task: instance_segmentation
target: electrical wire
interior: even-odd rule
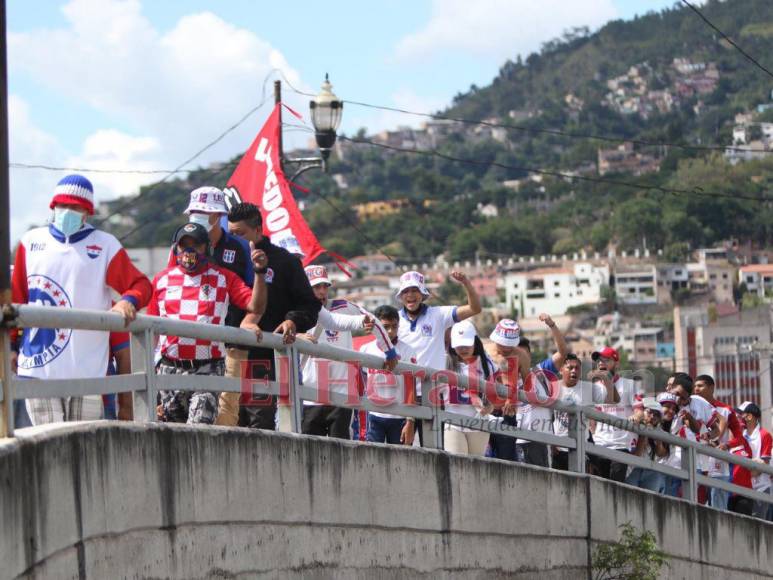
[[[759,202],[768,202],[773,201],[773,197],[759,197],[746,194],[732,194],[721,192],[706,191],[699,187],[689,190],[621,180],[565,173],[560,171],[524,166],[516,166],[490,161],[463,158],[440,152],[435,149],[418,149],[399,147],[360,138],[352,138],[341,135],[337,138],[343,141],[376,147],[397,152],[434,157],[457,163],[487,167],[495,167],[503,169],[554,177],[569,180],[614,185],[641,190],[654,191],[664,194],[670,194],[688,196],[692,195],[711,198],[744,199]]]
[[[769,76],[773,78],[773,73],[756,59],[749,54],[726,34],[708,19],[697,7],[687,0],[681,0],[682,3],[688,7],[698,16],[711,28],[716,32],[748,60],[758,68],[764,72]]]
[[[138,200],[147,195],[167,181],[174,175],[183,171],[183,168],[195,160],[218,143],[242,124],[250,117],[264,106],[269,97],[266,93],[266,85],[271,76],[277,69],[273,69],[263,78],[262,89],[262,95],[260,103],[253,107],[248,111],[238,120],[223,131],[216,137],[198,150],[174,169],[166,174],[161,180],[152,184],[146,189],[117,207],[112,209],[110,215],[100,220],[96,220],[94,226],[98,227],[114,215],[122,213],[126,209],[136,204]]]
[[[439,120],[455,122],[461,124],[507,129],[523,132],[548,135],[583,140],[593,140],[617,144],[630,143],[638,146],[668,148],[699,152],[748,152],[748,149],[730,146],[708,146],[692,145],[604,135],[589,133],[580,133],[514,124],[464,118],[424,112],[414,111],[407,109],[352,100],[343,100],[342,103],[368,108]],[[295,93],[306,96],[315,96],[296,88],[282,75],[285,82]],[[755,151],[753,152],[768,154],[773,152],[766,150]]]

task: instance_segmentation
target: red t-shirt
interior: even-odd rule
[[[747,469],[738,465],[733,465],[733,470],[732,483],[736,485],[752,489],[752,477],[751,472]],[[730,448],[730,450],[733,454],[750,459],[752,458],[752,450],[747,440],[742,437],[740,445]]]

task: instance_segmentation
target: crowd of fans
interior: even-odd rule
[[[360,369],[350,364],[304,355],[300,361],[302,384],[317,391],[317,399],[304,401],[302,433],[399,445],[415,445],[423,441],[422,423],[393,413],[390,404],[415,405],[426,399],[458,417],[445,423],[441,439],[446,452],[485,456],[563,470],[569,469],[569,449],[502,434],[508,429],[563,435],[578,432],[574,414],[551,408],[553,402],[593,406],[607,414],[766,464],[770,462],[772,437],[760,424],[761,410],[751,401],[734,408],[715,398],[713,377],[673,373],[656,397],[644,397],[632,379],[621,376],[619,352],[609,346],[592,354],[593,369],[583,377],[582,361],[570,351],[559,328],[547,314],[539,316],[554,338],[555,353],[534,362],[529,342],[514,319],[499,320],[485,344],[471,320],[482,308],[471,282],[459,271],[449,276],[465,290],[466,302],[458,305],[428,305],[430,295],[421,272],[409,271],[401,276],[395,304],[384,304],[372,314],[346,300],[328,298],[332,283],[324,265],[302,266],[303,255],[297,243],[280,248],[263,235],[260,208],[245,202],[227,210],[223,192],[211,186],[193,190],[186,212],[190,221],[174,232],[168,266],[150,281],[135,268],[116,238],[86,223],[93,210],[93,187],[86,178],[73,174],[58,182],[50,206],[54,213],[49,226],[27,231],[17,249],[12,283],[14,302],[113,311],[131,323],[139,309],[164,318],[246,328],[261,338],[264,332],[278,333],[285,344],[300,340],[353,349],[353,331],[374,336],[359,351],[383,359],[379,368]],[[88,378],[130,372],[129,334],[63,329],[28,329],[14,336],[15,366],[20,377],[44,379]],[[159,392],[157,414],[160,421],[276,429],[290,418],[275,396],[181,390]],[[222,375],[243,379],[277,379],[273,349],[225,345],[207,340],[161,335],[156,346],[157,374]],[[30,399],[16,407],[16,426],[85,419],[132,419],[132,394]],[[681,448],[610,424],[589,422],[579,426],[587,440],[598,446],[651,459],[663,465],[682,468]],[[589,473],[675,497],[682,495],[682,479],[590,454],[586,462]],[[709,477],[770,494],[770,476],[701,455],[696,469]],[[698,489],[701,503],[773,521],[772,506],[712,487]],[[445,372],[442,380],[423,381],[395,367],[400,361],[467,376],[467,385]],[[366,398],[385,410],[358,413],[329,401],[332,393]],[[492,433],[480,430],[482,423],[499,427]],[[515,395],[521,390],[528,394],[526,403]]]

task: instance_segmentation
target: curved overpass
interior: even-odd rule
[[[4,578],[373,578],[505,578],[576,579],[589,577],[588,559],[597,543],[618,539],[618,525],[627,521],[653,530],[671,560],[664,577],[695,578],[729,574],[735,579],[773,577],[773,526],[752,519],[719,512],[591,477],[413,448],[400,448],[232,428],[101,422],[40,427],[17,431],[18,438],[0,443],[2,546],[0,553]]]

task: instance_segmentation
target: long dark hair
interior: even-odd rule
[[[473,354],[481,360],[481,365],[483,369],[485,380],[489,379],[493,370],[490,365],[490,361],[482,342],[477,335],[474,337]],[[451,362],[451,370],[458,371],[460,365],[462,361],[456,352],[454,348],[449,345],[448,352]]]

